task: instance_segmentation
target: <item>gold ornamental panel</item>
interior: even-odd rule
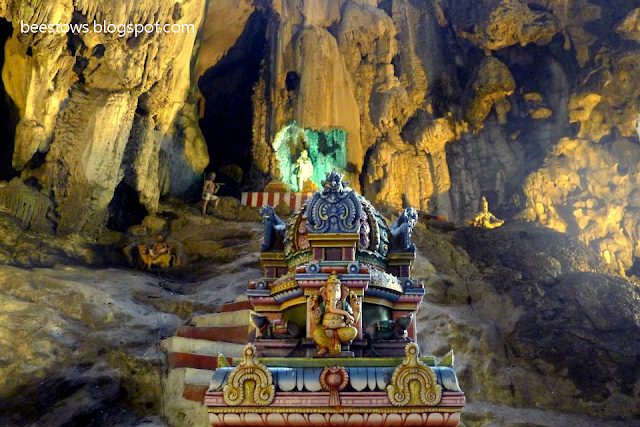
[[[405,348],[406,358],[394,371],[391,377],[389,384],[386,389],[390,402],[395,406],[434,406],[439,404],[442,398],[442,389],[441,385],[437,384],[437,378],[435,372],[419,360],[419,346],[415,343],[409,343]]]
[[[272,375],[265,366],[255,361],[256,349],[254,345],[250,343],[245,346],[243,352],[244,360],[231,372],[227,383],[223,388],[223,398],[225,403],[230,406],[267,406],[271,404],[275,397],[275,390]]]

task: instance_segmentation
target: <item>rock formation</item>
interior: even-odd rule
[[[435,232],[427,227],[426,234],[417,233],[418,245],[431,264],[418,263],[432,292],[419,320],[437,326],[438,332],[425,334],[421,337],[431,349],[440,346],[443,354],[453,341],[464,354],[456,353],[456,363],[471,389],[467,392],[471,401],[484,402],[498,400],[513,406],[572,412],[624,419],[632,425],[638,421],[630,409],[637,398],[638,339],[628,339],[638,327],[637,285],[614,275],[596,252],[576,239],[533,223],[516,223],[488,231],[468,228],[452,233]],[[484,417],[476,413],[465,420],[465,425],[522,425],[528,422],[500,414],[501,409],[493,406]],[[555,421],[542,421],[546,416],[539,414],[533,424],[554,425],[564,416],[557,412],[548,412]],[[597,426],[598,420],[575,420],[567,423],[574,425]],[[429,267],[437,273],[429,273]]]
[[[470,402],[467,426],[518,425],[604,425],[592,415],[618,417],[627,426],[637,423],[638,379],[638,285],[619,276],[639,275],[640,239],[640,10],[635,0],[304,0],[0,0],[0,35],[2,79],[0,86],[0,301],[7,309],[0,316],[0,380],[3,400],[30,408],[43,397],[36,386],[42,379],[62,403],[40,422],[78,423],[114,401],[123,407],[122,387],[136,399],[133,407],[158,414],[159,397],[146,392],[157,385],[162,355],[139,356],[154,349],[159,329],[172,330],[192,312],[213,310],[222,289],[230,298],[238,294],[255,268],[259,226],[236,222],[254,219],[256,212],[224,197],[218,219],[200,218],[183,205],[195,197],[206,168],[230,179],[226,188],[260,190],[293,162],[303,141],[279,139],[283,131],[312,133],[319,148],[333,153],[322,161],[340,161],[355,186],[374,203],[397,208],[410,205],[462,225],[477,211],[480,198],[485,195],[496,215],[508,222],[490,235],[477,230],[447,231],[421,226],[416,233],[420,254],[415,266],[431,293],[420,321],[436,329],[420,344],[442,354],[453,344]],[[168,296],[148,283],[148,276],[117,270],[95,271],[87,266],[122,264],[120,251],[127,228],[140,224],[153,231],[171,231],[184,247],[191,263],[189,283],[173,284],[189,296]],[[192,25],[193,31],[120,36],[102,32],[41,34],[23,32],[20,24],[94,23]],[[14,426],[34,421],[32,413],[14,413],[0,402],[0,418],[11,412]],[[142,385],[125,376],[151,360]],[[97,354],[93,344],[111,348],[124,344],[130,352]],[[87,398],[92,387],[106,384],[103,403]],[[90,402],[85,413],[71,402]],[[171,420],[184,419],[184,413],[170,413]],[[519,223],[518,218],[544,225]]]
[[[68,425],[167,427],[160,417],[180,417],[163,409],[170,404],[170,389],[163,376],[167,360],[158,344],[160,339],[170,335],[194,313],[211,312],[240,292],[248,279],[258,277],[260,272],[253,268],[257,261],[261,226],[255,222],[238,223],[237,218],[243,216],[242,209],[225,199],[222,212],[235,220],[229,221],[201,217],[196,209],[174,212],[170,205],[161,205],[160,210],[174,213],[176,220],[171,222],[171,234],[184,248],[190,266],[182,271],[188,276],[158,276],[119,267],[124,261],[120,248],[126,242],[111,238],[108,244],[88,244],[83,239],[23,229],[21,222],[0,211],[0,303],[3,308],[0,318],[0,424],[4,427],[15,427],[36,424],[52,427]]]
[[[602,254],[607,263],[623,274],[632,268],[635,258],[640,254],[638,246],[638,228],[640,220],[637,209],[636,168],[640,153],[639,147],[628,139],[622,138],[609,144],[596,144],[584,139],[567,139],[560,141],[546,159],[544,166],[528,176],[525,182],[524,191],[527,197],[526,208],[520,215],[525,219],[534,220],[560,231],[578,235],[585,243],[589,243]]]
[[[148,211],[155,211],[161,193],[184,195],[198,179],[208,162],[206,146],[197,126],[194,104],[186,101],[191,89],[190,77],[192,53],[205,5],[203,1],[163,2],[60,1],[51,2],[3,2],[0,6],[0,14],[13,24],[14,30],[5,47],[5,61],[2,74],[5,89],[19,110],[21,120],[17,124],[12,166],[21,173],[23,182],[35,177],[38,186],[54,203],[54,223],[60,233],[78,232],[91,236],[99,234],[107,223],[109,206],[120,183],[136,191],[140,202]],[[111,33],[93,31],[93,21],[120,24],[192,24],[193,30],[175,33],[146,33],[124,37]],[[30,24],[71,23],[76,24],[89,23],[91,31],[87,33],[22,33],[20,22]]]
[[[196,208],[175,203],[159,205],[172,238],[182,244],[188,258],[188,267],[161,273],[162,278],[120,267],[124,242],[115,237],[100,244],[23,229],[20,221],[0,212],[3,238],[0,242],[0,381],[0,418],[5,426],[43,425],[57,427],[73,424],[137,427],[159,426],[184,427],[206,426],[206,413],[197,395],[182,394],[190,360],[216,359],[219,351],[230,357],[243,349],[235,335],[226,342],[211,342],[176,333],[177,328],[202,314],[202,319],[245,291],[247,282],[260,276],[257,268],[262,227],[256,220],[257,208],[240,208],[229,198],[223,198],[221,212],[227,220],[201,216]],[[496,427],[545,426],[625,427],[637,425],[640,318],[638,285],[615,274],[595,251],[577,239],[532,222],[511,223],[490,231],[475,228],[455,229],[443,222],[419,221],[412,236],[419,250],[412,273],[425,284],[426,296],[419,314],[418,344],[440,358],[454,348],[455,367],[470,402],[463,415],[464,427]],[[191,378],[206,389],[210,377]]]
[[[536,177],[553,167],[550,151],[576,156],[603,151],[613,155],[609,162],[623,164],[622,152],[609,149],[609,144],[638,144],[638,9],[632,0],[607,5],[587,0],[556,1],[488,0],[465,2],[445,0],[341,0],[322,2],[299,0],[214,0],[119,2],[57,0],[46,4],[3,0],[0,13],[15,29],[4,45],[3,86],[11,100],[4,120],[12,124],[10,106],[19,116],[13,148],[13,175],[43,195],[36,210],[46,214],[48,225],[60,233],[80,232],[97,237],[108,223],[110,228],[124,229],[146,214],[155,212],[161,195],[190,196],[194,191],[206,166],[217,171],[243,169],[242,182],[233,186],[260,190],[270,179],[279,179],[294,160],[301,147],[278,153],[280,131],[292,125],[314,132],[346,131],[345,170],[367,197],[378,203],[396,206],[412,205],[462,223],[476,211],[480,196],[486,196],[502,218],[517,214],[572,233],[594,246],[619,269],[630,271],[637,241],[631,220],[626,220],[623,243],[602,245],[602,239],[613,241],[616,232],[569,226],[575,201],[552,197]],[[199,34],[151,34],[129,39],[106,34],[50,35],[19,34],[18,23],[90,22],[94,19],[130,23],[162,22],[194,25]],[[622,196],[606,203],[612,208],[625,210],[632,202]],[[562,148],[568,138],[594,148],[567,151]],[[585,187],[583,198],[601,198]],[[532,205],[551,215],[532,214]],[[13,210],[19,201],[8,201],[3,206]],[[132,217],[128,223],[116,224],[119,217]],[[575,157],[575,165],[587,160]]]

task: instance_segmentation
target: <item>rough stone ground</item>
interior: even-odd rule
[[[159,340],[169,336],[193,314],[212,312],[241,292],[249,279],[257,276],[260,224],[256,223],[233,223],[212,217],[200,217],[195,209],[188,209],[188,214],[181,216],[170,235],[179,239],[189,263],[168,275],[144,272],[128,267],[120,249],[129,238],[123,235],[110,235],[112,245],[89,245],[74,237],[63,239],[22,230],[19,221],[0,213],[0,228],[4,231],[0,249],[0,426],[160,426],[164,408],[163,395],[166,357],[159,348]]]
[[[193,315],[211,312],[242,293],[248,279],[259,277],[258,254],[261,232],[256,213],[225,201],[219,217],[201,217],[196,209],[172,202],[161,205],[162,217],[146,219],[145,223],[167,228],[184,253],[185,264],[162,277],[128,267],[120,249],[136,238],[114,233],[92,246],[75,237],[63,239],[22,230],[20,223],[0,213],[2,235],[0,253],[0,426],[23,426],[165,426],[166,357],[158,348],[159,339],[170,335]],[[427,296],[419,314],[419,342],[424,352],[441,356],[453,347],[459,379],[470,403],[462,417],[465,427],[516,427],[535,426],[618,427],[640,426],[637,409],[640,398],[640,291],[637,285],[610,272],[592,249],[567,236],[531,223],[512,223],[493,231],[457,229],[445,223],[420,222],[414,236],[420,252],[413,273],[425,281]]]

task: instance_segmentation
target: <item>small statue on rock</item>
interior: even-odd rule
[[[290,339],[297,338],[300,333],[300,328],[294,323],[290,321],[281,319],[271,320],[266,316],[257,314],[251,314],[253,323],[255,324],[260,333],[260,338],[265,339]]]
[[[411,237],[413,229],[418,219],[418,214],[415,208],[409,207],[404,210],[397,219],[390,227],[391,239],[391,247],[392,251],[399,251],[403,252],[405,251],[416,252],[415,244],[412,242]]]
[[[171,252],[169,245],[165,241],[164,236],[158,235],[154,244],[152,245],[139,245],[138,248],[139,254],[147,269],[150,270],[152,265],[156,265],[162,268],[166,268],[170,267],[175,257]]]
[[[348,288],[342,285],[335,271],[329,277],[324,286],[319,290],[318,295],[311,296],[308,308],[313,319],[318,326],[313,333],[313,338],[317,346],[317,356],[328,354],[332,356],[339,355],[342,349],[342,344],[350,343],[357,336],[358,331],[353,325],[358,322],[361,310],[361,305],[356,295],[350,292]],[[317,299],[319,294],[321,300]]]
[[[264,228],[263,242],[261,246],[261,251],[263,252],[275,249],[283,244],[286,225],[284,221],[282,221],[276,213],[274,208],[267,205],[263,205],[259,212]]]
[[[202,208],[202,214],[206,215],[208,203],[211,201],[213,202],[213,209],[216,210],[218,206],[220,198],[216,195],[220,188],[224,184],[215,183],[216,174],[212,171],[204,182],[202,194],[203,205]]]
[[[488,203],[485,197],[482,197],[480,201],[480,211],[474,218],[470,223],[472,226],[482,228],[491,229],[496,228],[504,224],[504,221],[497,218],[491,213],[489,212]]]
[[[309,158],[307,150],[303,150],[295,165],[295,169],[297,170],[297,188],[298,192],[302,192],[305,188],[305,183],[312,180],[314,168],[310,158]],[[309,186],[307,183],[307,189]]]
[[[413,320],[413,313],[410,313],[395,320],[385,320],[379,321],[367,327],[364,334],[366,337],[372,340],[401,340],[410,341],[407,331],[409,328]]]

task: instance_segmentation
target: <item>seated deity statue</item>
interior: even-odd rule
[[[171,253],[170,247],[165,241],[163,235],[158,235],[156,238],[156,242],[152,245],[139,245],[138,248],[140,256],[149,271],[152,265],[157,265],[163,268],[169,268],[174,257]]]
[[[302,192],[305,186],[305,182],[312,179],[313,173],[314,168],[310,158],[309,158],[307,150],[303,150],[295,165],[295,169],[297,170],[297,191]]]
[[[480,203],[480,211],[474,218],[470,223],[472,226],[482,228],[491,229],[496,228],[504,224],[504,221],[497,218],[491,213],[489,211],[488,207],[488,203],[485,197],[482,197]]]
[[[348,344],[356,338],[358,331],[353,325],[359,320],[361,309],[360,303],[356,295],[349,292],[348,288],[342,285],[334,270],[319,292],[320,300],[315,296],[310,297],[309,308],[312,318],[318,326],[312,334],[317,347],[317,355],[322,356],[326,354],[337,355],[342,351],[342,344]]]

